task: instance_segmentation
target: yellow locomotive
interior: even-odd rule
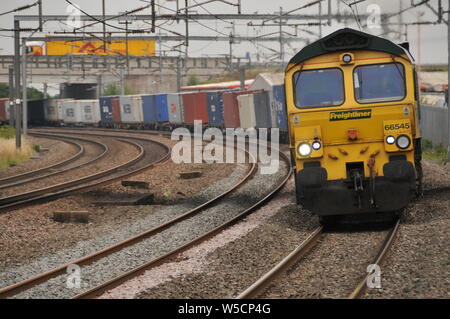
[[[396,213],[406,206],[414,195],[421,192],[422,177],[419,118],[420,111],[416,70],[406,44],[398,45],[385,39],[345,27],[305,47],[290,60],[285,72],[285,85],[291,155],[295,171],[297,202],[321,217],[322,222],[333,221],[339,216],[358,214]]]

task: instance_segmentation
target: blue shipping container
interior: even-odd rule
[[[285,89],[284,85],[278,85],[273,87],[273,97],[274,109],[277,115],[277,123],[280,130],[287,130],[287,117],[286,110],[285,93]]]
[[[224,124],[224,114],[223,97],[221,92],[208,92],[207,95],[208,116],[208,120],[209,124],[214,125],[220,126]]]
[[[156,106],[155,95],[143,95],[141,96],[142,100],[142,106],[143,116],[144,122],[153,123],[157,122],[157,115]]]
[[[169,118],[167,106],[167,94],[158,94],[160,95],[156,95],[156,101],[157,121],[159,122],[168,122]]]
[[[104,97],[100,97],[99,99],[100,109],[101,121],[104,122],[111,122],[113,121],[112,110],[112,102],[113,96],[106,96]]]

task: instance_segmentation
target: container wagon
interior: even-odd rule
[[[218,127],[222,127],[224,126],[223,93],[219,91],[217,92],[208,92],[206,95],[207,99],[208,113],[208,121],[209,125]]]
[[[62,105],[63,117],[64,123],[69,124],[81,123],[82,121],[81,110],[79,109],[77,104],[75,100],[64,100],[66,101],[62,101]]]
[[[65,101],[74,100],[72,99],[48,99],[44,101],[44,107],[45,119],[47,123],[52,124],[61,124],[63,121],[63,113],[62,102]]]
[[[101,122],[102,126],[113,127],[117,123],[121,121],[119,96],[105,96],[99,98],[100,108]]]
[[[75,103],[75,107],[79,110],[81,117],[81,123],[86,124],[91,124],[98,125],[101,119],[100,111],[99,102],[98,100],[91,99],[89,100],[76,100]]]
[[[143,123],[144,127],[147,128],[151,129],[155,128],[157,121],[157,115],[156,106],[155,95],[142,95],[141,97],[142,101],[142,105]]]
[[[256,128],[272,128],[272,114],[269,99],[269,95],[267,91],[263,91],[254,93],[253,92],[254,111],[256,122]]]
[[[168,110],[169,122],[176,125],[183,123],[184,119],[183,112],[182,95],[180,94],[174,93],[172,94],[167,94],[167,106]]]
[[[28,121],[30,125],[44,125],[45,123],[44,101],[45,100],[31,100],[27,102],[28,117]]]
[[[130,123],[132,124],[141,123],[144,121],[143,114],[142,103],[142,99],[140,95],[129,95],[125,96],[119,96],[120,105],[120,109],[121,121],[123,124]]]
[[[239,107],[240,127],[245,129],[252,128],[256,128],[256,119],[254,107],[254,94],[244,94],[237,96],[237,98]]]
[[[202,92],[198,92],[196,93],[187,93],[182,95],[183,100],[184,116],[184,123],[192,125],[194,124],[194,120],[198,120],[202,121],[203,126],[204,125],[208,124],[208,111],[206,93]]]

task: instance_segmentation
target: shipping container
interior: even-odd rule
[[[76,100],[66,100],[62,102],[63,116],[63,118],[65,123],[80,123],[82,122],[82,118],[81,111],[77,104]]]
[[[6,112],[6,103],[9,103],[9,98],[0,98],[0,123],[3,123],[7,121]]]
[[[153,123],[157,122],[157,117],[156,106],[155,95],[143,95],[141,96],[142,102],[143,121],[146,123]]]
[[[168,109],[169,121],[171,123],[182,123],[183,121],[183,108],[181,95],[176,93],[174,94],[168,94],[167,97],[167,105]]]
[[[124,123],[138,123],[143,122],[143,118],[142,99],[140,95],[130,95],[126,96],[119,96],[120,103],[121,117],[121,121]]]
[[[58,99],[46,99],[44,103],[44,110],[45,118],[47,122],[57,122],[62,119],[62,109],[58,111],[57,100]]]
[[[113,110],[112,101],[114,97],[115,96],[104,96],[99,98],[101,121],[104,122],[108,123],[113,122]]]
[[[155,96],[156,111],[157,119],[158,122],[167,122],[169,121],[168,108],[167,94],[159,94]]]
[[[118,97],[113,97],[111,101],[112,105],[112,121],[117,123],[120,122],[121,122],[121,118],[120,105],[119,97],[117,96]]]
[[[223,99],[222,92],[208,92],[207,94],[208,112],[208,123],[211,125],[218,126],[222,126],[224,125],[223,104]]]
[[[101,118],[99,105],[99,101],[95,99],[88,99],[84,100],[76,100],[76,107],[79,111],[81,115],[81,122],[84,123],[93,124],[97,124],[100,120]]]
[[[208,123],[208,109],[207,104],[206,93],[202,92],[198,92],[196,93],[187,93],[182,95],[183,101],[184,119],[184,123],[193,124],[195,120],[201,120],[203,125]]]
[[[267,91],[253,93],[254,97],[254,110],[256,121],[256,128],[272,128],[272,114],[269,99],[269,95]]]
[[[287,120],[286,107],[285,92],[285,88],[284,84],[282,85],[277,85],[273,87],[273,103],[274,109],[277,115],[277,126],[279,129],[284,131],[287,130]]]
[[[271,119],[272,127],[277,127],[278,120],[277,119],[278,116],[275,108],[273,92],[274,92],[273,87],[284,84],[284,73],[274,73],[262,73],[258,74],[249,89],[252,90],[263,90],[268,92],[269,96],[269,103],[271,110]]]
[[[45,118],[47,122],[62,122],[63,120],[63,115],[62,102],[66,100],[74,100],[72,99],[48,99],[44,101],[44,106]]]
[[[45,123],[44,101],[45,100],[31,100],[27,102],[28,118],[28,122],[32,125],[41,125],[45,124]]]
[[[239,108],[237,97],[240,95],[250,94],[252,93],[259,92],[262,90],[251,90],[246,91],[241,91],[227,92],[223,93],[224,115],[224,119],[225,127],[230,128],[235,128],[240,127],[240,123]]]
[[[224,124],[226,128],[236,128],[240,126],[239,108],[237,98],[238,95],[241,95],[240,92],[226,92],[223,94],[224,114]]]
[[[256,120],[254,106],[254,94],[244,94],[237,96],[237,97],[239,109],[240,125],[240,127],[245,129],[250,128],[256,128]]]

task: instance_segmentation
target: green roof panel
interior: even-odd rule
[[[332,52],[354,50],[372,50],[385,52],[394,55],[399,56],[407,53],[404,48],[390,41],[383,38],[349,28],[345,28],[334,32],[331,34],[305,47],[296,54],[289,62],[289,64],[297,64],[314,57]]]

